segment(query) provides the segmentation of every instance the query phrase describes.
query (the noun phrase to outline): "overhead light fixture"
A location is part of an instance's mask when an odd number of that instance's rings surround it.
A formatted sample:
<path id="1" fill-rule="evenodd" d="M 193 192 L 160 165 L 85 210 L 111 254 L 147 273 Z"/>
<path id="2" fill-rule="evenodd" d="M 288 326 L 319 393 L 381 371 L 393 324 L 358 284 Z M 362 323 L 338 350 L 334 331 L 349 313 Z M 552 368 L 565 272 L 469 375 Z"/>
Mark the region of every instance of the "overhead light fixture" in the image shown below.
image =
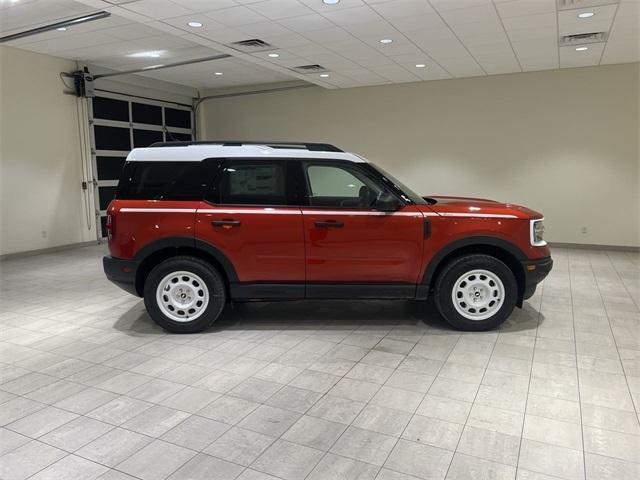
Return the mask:
<path id="1" fill-rule="evenodd" d="M 223 74 L 223 72 L 214 72 L 214 75 L 217 76 L 222 76 Z"/>
<path id="2" fill-rule="evenodd" d="M 330 75 L 328 73 L 325 73 L 318 75 L 323 78 L 328 78 Z"/>
<path id="3" fill-rule="evenodd" d="M 63 32 L 67 30 L 67 28 L 65 27 L 60 27 L 55 30 L 62 32 Z"/>
<path id="4" fill-rule="evenodd" d="M 269 52 L 268 57 L 274 58 L 278 58 L 280 55 L 277 53 L 270 53 Z"/>
<path id="5" fill-rule="evenodd" d="M 415 67 L 418 68 L 425 68 L 426 66 L 426 64 L 416 64 Z"/>
<path id="6" fill-rule="evenodd" d="M 195 28 L 199 28 L 203 26 L 204 25 L 200 22 L 194 21 L 190 21 L 189 23 L 188 21 L 188 26 Z"/>
<path id="7" fill-rule="evenodd" d="M 145 52 L 140 52 L 128 55 L 128 57 L 135 58 L 159 58 L 164 51 L 143 51 Z"/>
<path id="8" fill-rule="evenodd" d="M 584 51 L 588 50 L 588 47 L 582 46 L 584 47 L 576 47 L 575 50 L 578 51 Z"/>
<path id="9" fill-rule="evenodd" d="M 577 15 L 577 17 L 582 19 L 587 18 L 593 17 L 595 15 L 594 12 L 584 12 Z"/>
<path id="10" fill-rule="evenodd" d="M 66 28 L 80 24 L 109 17 L 111 14 L 106 11 L 99 11 L 88 15 L 85 15 L 39 27 L 6 36 L 0 37 L 0 43 L 14 40 L 62 28 Z"/>
<path id="11" fill-rule="evenodd" d="M 385 38 L 380 40 L 380 43 L 385 44 L 390 44 L 394 41 L 393 40 L 389 38 Z"/>
<path id="12" fill-rule="evenodd" d="M 341 1 L 339 0 L 323 0 L 323 3 L 327 5 L 335 5 L 339 3 Z"/>

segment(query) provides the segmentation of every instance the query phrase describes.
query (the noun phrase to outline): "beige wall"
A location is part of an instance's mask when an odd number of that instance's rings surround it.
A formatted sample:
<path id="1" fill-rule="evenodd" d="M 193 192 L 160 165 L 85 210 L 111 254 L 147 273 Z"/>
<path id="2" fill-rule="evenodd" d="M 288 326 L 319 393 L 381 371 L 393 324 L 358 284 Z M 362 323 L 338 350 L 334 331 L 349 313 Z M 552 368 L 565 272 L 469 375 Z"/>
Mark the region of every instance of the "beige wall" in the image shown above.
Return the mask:
<path id="1" fill-rule="evenodd" d="M 202 139 L 280 139 L 330 142 L 350 151 L 360 153 L 389 171 L 420 193 L 487 197 L 526 205 L 545 213 L 548 239 L 557 242 L 629 246 L 639 246 L 639 194 L 638 119 L 639 91 L 638 64 L 621 65 L 338 90 L 307 89 L 211 100 L 201 106 Z"/>
<path id="2" fill-rule="evenodd" d="M 75 70 L 75 62 L 6 47 L 0 48 L 0 254 L 5 254 L 52 247 L 96 239 L 95 226 L 88 229 L 81 188 L 82 170 L 75 96 L 63 95 L 59 72 Z M 93 222 L 91 212 L 88 219 Z"/>

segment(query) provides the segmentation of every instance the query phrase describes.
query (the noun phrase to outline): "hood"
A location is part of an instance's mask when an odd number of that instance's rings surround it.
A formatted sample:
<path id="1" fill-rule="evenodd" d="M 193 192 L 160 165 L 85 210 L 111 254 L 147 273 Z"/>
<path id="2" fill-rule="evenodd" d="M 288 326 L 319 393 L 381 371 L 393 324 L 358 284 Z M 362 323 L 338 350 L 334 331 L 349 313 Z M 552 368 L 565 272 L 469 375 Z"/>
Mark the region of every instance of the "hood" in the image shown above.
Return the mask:
<path id="1" fill-rule="evenodd" d="M 525 219 L 542 218 L 541 214 L 524 206 L 508 203 L 503 203 L 488 199 L 468 197 L 440 196 L 425 196 L 424 198 L 429 204 L 429 208 L 434 212 L 445 215 L 450 214 L 465 214 L 465 216 L 471 216 L 476 213 L 478 216 L 487 215 L 507 215 Z"/>

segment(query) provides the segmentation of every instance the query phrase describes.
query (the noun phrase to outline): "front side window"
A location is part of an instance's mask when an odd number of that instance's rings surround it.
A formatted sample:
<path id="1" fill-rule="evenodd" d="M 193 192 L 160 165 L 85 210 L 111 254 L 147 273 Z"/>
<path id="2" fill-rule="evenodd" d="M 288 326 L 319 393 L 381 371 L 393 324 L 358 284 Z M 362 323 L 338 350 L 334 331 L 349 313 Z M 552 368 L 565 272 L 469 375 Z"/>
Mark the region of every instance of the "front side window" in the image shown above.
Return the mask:
<path id="1" fill-rule="evenodd" d="M 229 162 L 223 169 L 218 187 L 221 204 L 234 205 L 286 205 L 286 175 L 284 162 L 259 161 L 254 163 L 238 162 Z"/>
<path id="2" fill-rule="evenodd" d="M 305 169 L 308 181 L 308 196 L 310 206 L 335 207 L 372 208 L 382 188 L 361 172 L 356 169 L 341 165 L 333 164 L 307 164 Z"/>

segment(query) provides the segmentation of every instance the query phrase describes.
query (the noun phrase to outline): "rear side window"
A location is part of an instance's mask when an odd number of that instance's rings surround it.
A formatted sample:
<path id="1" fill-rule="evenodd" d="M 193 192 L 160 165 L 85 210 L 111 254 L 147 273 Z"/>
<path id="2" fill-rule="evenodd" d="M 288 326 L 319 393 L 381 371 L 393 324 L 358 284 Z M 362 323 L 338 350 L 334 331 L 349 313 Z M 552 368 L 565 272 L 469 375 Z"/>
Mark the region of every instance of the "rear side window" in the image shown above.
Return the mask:
<path id="1" fill-rule="evenodd" d="M 287 205 L 285 162 L 279 161 L 272 162 L 262 160 L 255 163 L 250 162 L 234 161 L 228 162 L 221 174 L 219 186 L 220 203 L 230 205 Z"/>
<path id="2" fill-rule="evenodd" d="M 201 200 L 203 189 L 207 186 L 209 176 L 204 162 L 170 162 L 161 161 L 157 162 L 126 162 L 118 187 L 116 198 L 121 199 L 177 200 Z"/>

